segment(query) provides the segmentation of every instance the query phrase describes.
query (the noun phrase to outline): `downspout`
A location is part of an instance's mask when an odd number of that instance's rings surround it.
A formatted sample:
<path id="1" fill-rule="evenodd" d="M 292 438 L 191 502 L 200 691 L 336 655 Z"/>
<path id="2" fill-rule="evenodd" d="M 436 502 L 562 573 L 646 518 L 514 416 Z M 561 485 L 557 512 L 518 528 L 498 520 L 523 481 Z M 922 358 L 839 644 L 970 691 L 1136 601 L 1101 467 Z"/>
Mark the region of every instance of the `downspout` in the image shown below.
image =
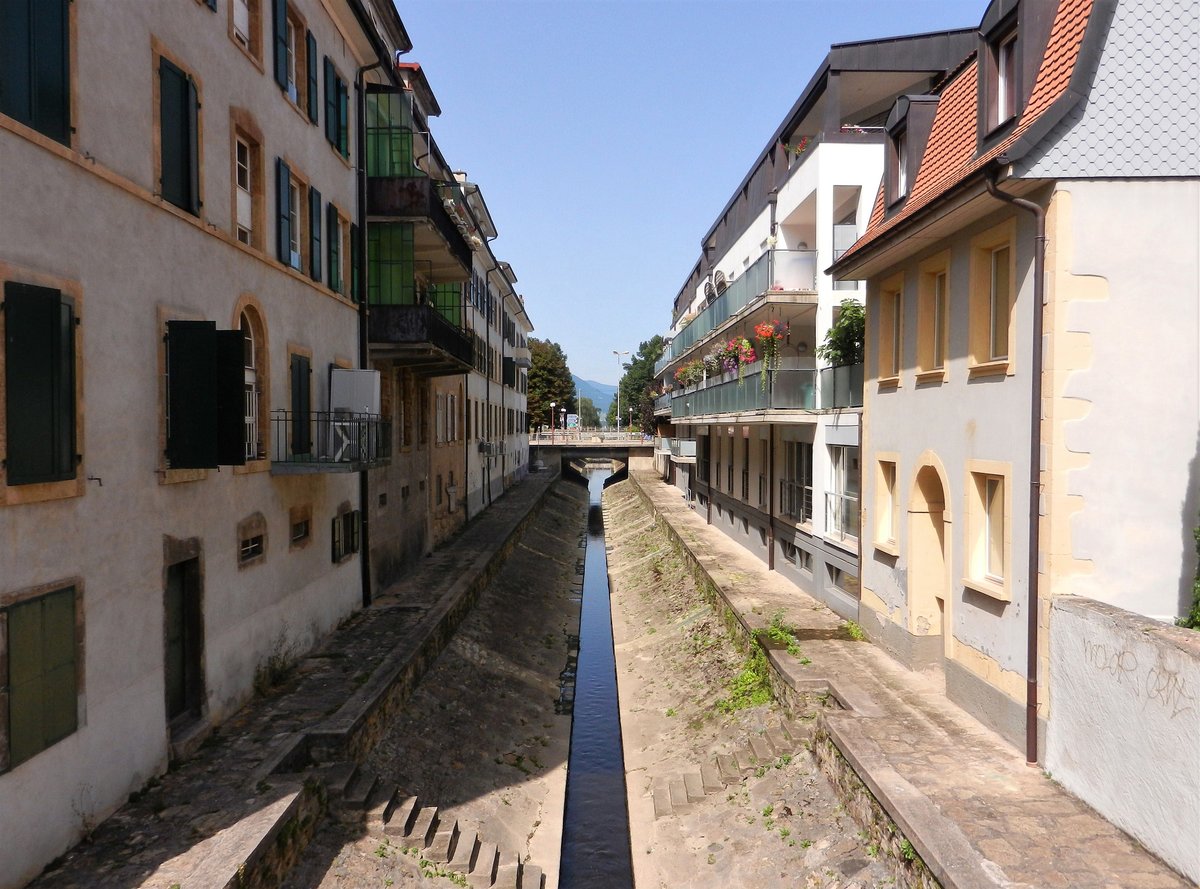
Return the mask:
<path id="1" fill-rule="evenodd" d="M 358 350 L 359 368 L 369 369 L 367 283 L 367 231 L 365 151 L 365 86 L 364 75 L 368 72 L 383 67 L 382 61 L 358 68 L 356 75 L 356 120 L 358 124 L 356 133 L 357 223 L 359 234 L 358 255 L 351 258 L 358 265 L 359 294 L 358 317 Z M 364 609 L 372 604 L 372 590 L 370 550 L 370 499 L 369 470 L 364 469 L 359 471 L 360 527 L 361 544 L 359 556 L 361 580 L 361 599 Z"/>
<path id="2" fill-rule="evenodd" d="M 1046 238 L 1045 211 L 1039 204 L 1001 192 L 996 185 L 996 173 L 991 173 L 986 182 L 988 192 L 994 197 L 1034 214 L 1036 228 L 1034 266 L 1032 377 L 1030 413 L 1028 539 L 1027 585 L 1029 593 L 1027 622 L 1026 745 L 1026 759 L 1029 766 L 1038 766 L 1038 658 L 1039 614 L 1038 566 L 1040 541 L 1040 477 L 1042 376 L 1043 360 L 1044 262 Z"/>
<path id="3" fill-rule="evenodd" d="M 775 570 L 774 488 L 774 424 L 768 423 L 768 465 L 765 473 L 768 480 L 768 570 Z M 770 257 L 769 262 L 772 267 L 769 273 L 768 284 L 774 282 L 774 262 L 775 242 L 777 230 L 776 216 L 778 193 L 778 188 L 772 188 L 768 194 Z M 773 393 L 773 376 L 768 374 L 768 391 Z M 764 366 L 763 373 L 768 373 Z"/>

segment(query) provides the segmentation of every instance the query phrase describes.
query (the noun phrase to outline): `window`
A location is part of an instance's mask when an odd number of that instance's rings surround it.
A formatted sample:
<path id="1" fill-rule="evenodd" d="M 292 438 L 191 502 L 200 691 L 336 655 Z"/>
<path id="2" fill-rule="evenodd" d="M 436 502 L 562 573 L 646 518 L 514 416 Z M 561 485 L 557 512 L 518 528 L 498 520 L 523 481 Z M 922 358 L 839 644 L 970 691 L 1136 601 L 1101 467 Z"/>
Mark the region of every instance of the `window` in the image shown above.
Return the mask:
<path id="1" fill-rule="evenodd" d="M 327 255 L 326 259 L 329 288 L 336 293 L 345 293 L 346 281 L 344 262 L 349 252 L 349 227 L 334 204 L 328 203 L 326 211 L 327 221 L 326 225 Z"/>
<path id="2" fill-rule="evenodd" d="M 240 315 L 239 325 L 243 340 L 243 395 L 245 431 L 243 441 L 246 461 L 265 458 L 266 450 L 264 442 L 262 417 L 266 416 L 263 381 L 260 377 L 260 366 L 265 370 L 266 352 L 260 326 L 247 310 Z"/>
<path id="3" fill-rule="evenodd" d="M 218 331 L 214 322 L 172 320 L 167 322 L 166 351 L 166 456 L 168 468 L 214 468 L 220 465 L 244 465 L 246 458 L 246 399 L 245 336 L 241 330 Z"/>
<path id="4" fill-rule="evenodd" d="M 3 286 L 5 434 L 4 472 L 7 485 L 13 486 L 76 479 L 78 457 L 76 451 L 76 425 L 75 302 L 57 289 L 10 281 Z"/>
<path id="5" fill-rule="evenodd" d="M 903 314 L 902 288 L 903 283 L 900 278 L 883 284 L 880 297 L 880 315 L 878 373 L 881 383 L 897 385 L 902 364 L 903 342 L 902 334 Z"/>
<path id="6" fill-rule="evenodd" d="M 838 592 L 851 596 L 855 599 L 859 598 L 859 580 L 857 575 L 833 565 L 828 565 L 827 570 L 830 588 Z"/>
<path id="7" fill-rule="evenodd" d="M 354 553 L 359 552 L 360 514 L 358 510 L 351 511 L 346 506 L 332 521 L 331 531 L 332 535 L 332 562 L 337 563 L 345 561 Z"/>
<path id="8" fill-rule="evenodd" d="M 1017 32 L 1013 30 L 1002 37 L 994 44 L 993 55 L 995 64 L 996 78 L 995 118 L 992 122 L 994 126 L 999 126 L 1014 116 L 1016 112 L 1017 78 Z"/>
<path id="9" fill-rule="evenodd" d="M 78 727 L 78 700 L 81 664 L 78 655 L 80 642 L 78 590 L 76 586 L 67 586 L 35 597 L 26 598 L 0 610 L 0 630 L 4 630 L 5 672 L 8 678 L 7 714 L 0 713 L 0 739 L 7 732 L 7 744 L 0 751 L 0 770 L 17 766 L 75 732 Z"/>
<path id="10" fill-rule="evenodd" d="M 160 194 L 163 199 L 189 213 L 200 215 L 199 96 L 197 83 L 190 75 L 166 58 L 159 56 L 159 132 L 160 140 L 159 173 Z"/>
<path id="11" fill-rule="evenodd" d="M 293 172 L 282 158 L 277 158 L 276 166 L 277 228 L 277 253 L 281 263 L 302 272 L 307 265 L 310 276 L 320 281 L 320 252 L 321 228 L 320 193 L 314 189 L 308 188 Z"/>
<path id="12" fill-rule="evenodd" d="M 780 510 L 782 514 L 794 519 L 799 523 L 812 522 L 812 501 L 813 447 L 811 443 L 789 441 L 784 443 L 784 458 L 783 477 L 780 484 Z"/>
<path id="13" fill-rule="evenodd" d="M 880 458 L 877 465 L 878 469 L 876 480 L 875 515 L 876 522 L 875 547 L 896 556 L 898 552 L 896 547 L 898 535 L 899 517 L 898 503 L 896 495 L 897 463 L 895 457 L 889 454 L 887 459 Z"/>
<path id="14" fill-rule="evenodd" d="M 246 563 L 264 556 L 264 536 L 260 534 L 240 540 L 239 562 Z"/>
<path id="15" fill-rule="evenodd" d="M 65 145 L 70 145 L 70 61 L 68 0 L 6 0 L 0 7 L 0 18 L 5 22 L 0 31 L 0 112 Z"/>
<path id="16" fill-rule="evenodd" d="M 309 271 L 310 277 L 315 281 L 321 282 L 322 278 L 321 258 L 322 254 L 321 242 L 322 236 L 322 202 L 321 193 L 316 189 L 311 187 L 307 189 L 308 195 L 308 210 L 309 214 L 308 223 L 309 242 L 308 247 Z"/>
<path id="17" fill-rule="evenodd" d="M 949 329 L 948 316 L 949 304 L 948 287 L 949 253 L 943 253 L 922 263 L 920 267 L 918 302 L 918 382 L 931 382 L 944 379 L 948 347 Z"/>
<path id="18" fill-rule="evenodd" d="M 261 29 L 259 4 L 262 0 L 230 0 L 230 22 L 231 34 L 236 43 L 244 49 L 256 60 L 260 58 Z"/>
<path id="19" fill-rule="evenodd" d="M 349 157 L 349 96 L 348 85 L 339 75 L 332 61 L 326 55 L 324 63 L 325 111 L 325 132 L 327 140 L 344 157 Z"/>
<path id="20" fill-rule="evenodd" d="M 1015 240 L 1015 220 L 1011 220 L 976 237 L 972 242 L 971 256 L 969 317 L 971 374 L 1011 372 L 1012 308 L 1015 298 L 1014 252 L 1012 246 Z"/>
<path id="21" fill-rule="evenodd" d="M 845 541 L 859 538 L 859 448 L 855 446 L 829 446 L 830 468 L 830 489 L 826 495 L 826 535 L 836 540 Z"/>
<path id="22" fill-rule="evenodd" d="M 292 507 L 289 511 L 289 549 L 297 549 L 305 547 L 311 539 L 312 509 L 311 504 L 304 504 L 300 506 Z"/>
<path id="23" fill-rule="evenodd" d="M 252 150 L 248 142 L 238 136 L 235 140 L 235 156 L 236 208 L 235 233 L 238 241 L 249 246 L 252 242 L 252 234 L 254 229 L 253 214 L 252 180 L 253 176 Z"/>
<path id="24" fill-rule="evenodd" d="M 968 573 L 965 583 L 973 589 L 1007 601 L 1009 593 L 1008 573 L 1010 532 L 1007 523 L 1011 514 L 1009 471 L 1007 464 L 984 461 L 968 461 L 967 517 Z"/>
<path id="25" fill-rule="evenodd" d="M 274 74 L 277 83 L 291 101 L 315 123 L 318 119 L 319 103 L 317 77 L 317 51 L 315 39 L 311 32 L 307 31 L 304 22 L 285 0 L 272 0 L 272 15 L 274 38 Z"/>
<path id="26" fill-rule="evenodd" d="M 894 197 L 895 201 L 908 195 L 908 138 L 906 130 L 902 130 L 895 137 L 894 145 L 896 166 L 895 171 L 895 179 L 896 187 Z"/>

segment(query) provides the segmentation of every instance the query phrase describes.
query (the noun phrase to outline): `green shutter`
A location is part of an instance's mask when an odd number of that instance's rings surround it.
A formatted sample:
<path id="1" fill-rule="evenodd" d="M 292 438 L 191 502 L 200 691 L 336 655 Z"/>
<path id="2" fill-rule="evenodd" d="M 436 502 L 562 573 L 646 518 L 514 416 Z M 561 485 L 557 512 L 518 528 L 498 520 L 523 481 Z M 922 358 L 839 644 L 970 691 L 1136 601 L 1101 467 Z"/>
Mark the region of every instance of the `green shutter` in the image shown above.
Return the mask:
<path id="1" fill-rule="evenodd" d="M 0 0 L 0 83 L 0 112 L 13 118 L 64 144 L 70 145 L 70 98 L 68 0 Z"/>
<path id="2" fill-rule="evenodd" d="M 18 765 L 75 731 L 77 727 L 77 702 L 75 602 L 75 589 L 68 588 L 12 606 L 8 611 L 9 701 L 10 766 Z"/>
<path id="3" fill-rule="evenodd" d="M 352 300 L 357 303 L 362 301 L 362 283 L 360 275 L 360 259 L 362 248 L 360 230 L 356 224 L 350 224 L 350 238 L 351 294 Z"/>
<path id="4" fill-rule="evenodd" d="M 168 424 L 167 457 L 171 468 L 214 468 L 218 465 L 217 418 L 217 389 L 214 383 L 217 366 L 216 323 L 208 321 L 169 321 L 167 342 L 168 364 Z"/>
<path id="5" fill-rule="evenodd" d="M 185 95 L 186 131 L 184 135 L 184 153 L 187 165 L 187 180 L 189 189 L 185 208 L 194 215 L 199 215 L 201 203 L 199 181 L 199 123 L 198 119 L 199 109 L 198 92 L 194 80 L 188 75 L 185 84 Z"/>
<path id="6" fill-rule="evenodd" d="M 343 157 L 348 157 L 349 112 L 348 107 L 348 92 L 346 83 L 338 78 L 337 85 L 338 107 L 338 146 Z"/>
<path id="7" fill-rule="evenodd" d="M 159 72 L 160 82 L 160 193 L 163 199 L 182 209 L 190 209 L 189 192 L 191 188 L 191 179 L 188 167 L 190 156 L 187 137 L 188 121 L 188 83 L 185 73 L 166 58 L 160 58 Z"/>
<path id="8" fill-rule="evenodd" d="M 333 291 L 338 292 L 342 291 L 341 270 L 341 236 L 337 209 L 334 204 L 328 203 L 326 210 L 327 221 L 326 227 L 328 279 L 329 286 Z"/>
<path id="9" fill-rule="evenodd" d="M 286 266 L 290 264 L 290 210 L 289 206 L 290 184 L 290 170 L 282 158 L 277 158 L 276 167 L 277 231 L 277 251 L 279 260 Z"/>
<path id="10" fill-rule="evenodd" d="M 308 191 L 309 201 L 310 255 L 310 277 L 315 281 L 320 281 L 322 277 L 321 268 L 321 246 L 322 234 L 321 194 L 317 189 L 310 187 Z"/>
<path id="11" fill-rule="evenodd" d="M 326 55 L 324 62 L 325 110 L 325 134 L 328 141 L 336 147 L 338 143 L 337 133 L 339 116 L 338 111 L 338 99 L 336 70 L 330 59 Z"/>
<path id="12" fill-rule="evenodd" d="M 73 306 L 57 290 L 7 281 L 4 291 L 5 337 L 6 478 L 9 486 L 72 479 L 76 474 L 75 439 L 75 407 L 74 326 Z"/>
<path id="13" fill-rule="evenodd" d="M 288 82 L 287 47 L 287 7 L 286 0 L 271 0 L 272 4 L 273 37 L 274 53 L 274 73 L 275 79 L 280 88 L 286 91 Z"/>
<path id="14" fill-rule="evenodd" d="M 307 105 L 308 116 L 313 123 L 317 123 L 319 116 L 319 91 L 317 53 L 316 41 L 311 31 L 306 33 L 307 60 L 307 84 L 308 88 Z"/>
<path id="15" fill-rule="evenodd" d="M 308 357 L 292 353 L 290 362 L 291 378 L 292 439 L 292 454 L 308 454 L 311 450 L 310 423 L 311 419 L 310 376 L 310 365 Z"/>

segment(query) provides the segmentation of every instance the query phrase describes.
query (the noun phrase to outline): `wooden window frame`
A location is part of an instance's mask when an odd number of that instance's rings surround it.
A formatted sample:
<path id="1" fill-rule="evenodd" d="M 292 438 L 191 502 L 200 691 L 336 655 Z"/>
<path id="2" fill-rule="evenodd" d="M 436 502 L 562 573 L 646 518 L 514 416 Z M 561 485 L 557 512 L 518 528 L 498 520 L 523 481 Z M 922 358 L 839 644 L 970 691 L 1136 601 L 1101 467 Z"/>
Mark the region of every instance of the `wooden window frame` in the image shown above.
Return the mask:
<path id="1" fill-rule="evenodd" d="M 966 464 L 965 495 L 965 510 L 966 522 L 964 548 L 964 576 L 962 582 L 965 587 L 1000 601 L 1012 601 L 1013 562 L 1012 557 L 1013 505 L 1012 465 L 1003 461 L 968 460 Z M 988 512 L 987 484 L 997 480 L 1002 487 L 1000 507 L 1003 511 L 1000 543 L 1003 574 L 998 575 L 988 570 L 988 552 L 992 542 L 993 518 Z"/>
<path id="2" fill-rule="evenodd" d="M 239 522 L 237 528 L 237 566 L 239 571 L 265 562 L 267 554 L 268 540 L 267 521 L 262 512 L 255 512 Z"/>
<path id="3" fill-rule="evenodd" d="M 879 389 L 897 388 L 900 384 L 903 365 L 903 352 L 904 344 L 903 329 L 904 277 L 900 274 L 883 281 L 880 286 L 879 301 L 880 306 L 876 358 L 876 372 Z"/>
<path id="4" fill-rule="evenodd" d="M 260 72 L 264 71 L 262 50 L 263 44 L 262 0 L 228 0 L 228 37 Z M 239 32 L 235 24 L 235 6 L 240 2 L 246 6 L 248 13 L 248 32 L 245 44 L 239 38 Z"/>
<path id="5" fill-rule="evenodd" d="M 306 548 L 311 544 L 313 536 L 312 519 L 312 503 L 305 503 L 289 508 L 289 551 L 293 551 Z M 305 526 L 305 533 L 298 537 L 295 530 L 302 522 Z"/>
<path id="6" fill-rule="evenodd" d="M 970 251 L 968 325 L 969 329 L 968 367 L 970 378 L 998 375 L 1013 375 L 1015 370 L 1017 274 L 1016 257 L 1016 217 L 1007 220 L 979 234 L 970 241 Z M 1007 320 L 1005 331 L 1007 354 L 1001 357 L 994 356 L 993 351 L 995 313 L 993 303 L 993 265 L 995 254 L 1004 248 L 1008 248 L 1008 269 Z"/>
<path id="7" fill-rule="evenodd" d="M 876 461 L 875 513 L 873 546 L 877 550 L 892 556 L 899 556 L 900 513 L 897 493 L 899 481 L 898 469 L 899 465 L 899 454 L 892 452 L 876 452 Z"/>
<path id="8" fill-rule="evenodd" d="M 266 182 L 265 157 L 262 133 L 252 115 L 244 109 L 235 107 L 230 109 L 231 183 L 230 197 L 231 203 L 231 231 L 235 240 L 245 246 L 260 252 L 264 252 L 266 245 Z M 238 183 L 239 165 L 237 155 L 239 142 L 246 144 L 249 150 L 249 161 L 251 216 L 250 238 L 248 243 L 240 240 L 239 235 L 240 224 L 237 209 L 238 193 L 241 189 Z"/>
<path id="9" fill-rule="evenodd" d="M 949 322 L 951 301 L 949 285 L 950 279 L 950 251 L 946 250 L 918 265 L 918 329 L 917 382 L 923 384 L 944 382 L 947 375 L 949 348 Z M 941 285 L 941 303 L 939 307 L 939 281 Z"/>

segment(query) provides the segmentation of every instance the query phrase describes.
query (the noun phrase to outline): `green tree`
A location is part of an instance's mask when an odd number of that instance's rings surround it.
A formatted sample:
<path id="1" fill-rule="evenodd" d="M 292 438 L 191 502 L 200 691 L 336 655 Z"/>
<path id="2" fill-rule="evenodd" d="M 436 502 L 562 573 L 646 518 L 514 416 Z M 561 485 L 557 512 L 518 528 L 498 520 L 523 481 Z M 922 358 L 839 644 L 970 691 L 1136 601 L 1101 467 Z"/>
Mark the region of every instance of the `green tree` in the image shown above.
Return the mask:
<path id="1" fill-rule="evenodd" d="M 816 351 L 817 356 L 835 366 L 862 364 L 864 359 L 865 310 L 862 304 L 853 299 L 842 300 L 838 317 L 826 333 L 825 340 Z"/>
<path id="2" fill-rule="evenodd" d="M 1176 622 L 1178 626 L 1196 630 L 1200 630 L 1200 561 L 1198 561 L 1196 576 L 1193 585 L 1193 600 L 1188 614 L 1178 618 Z M 1198 560 L 1200 560 L 1200 526 L 1193 530 Z"/>
<path id="3" fill-rule="evenodd" d="M 568 413 L 575 413 L 574 382 L 565 354 L 558 343 L 531 337 L 528 342 L 531 353 L 531 366 L 528 376 L 527 409 L 532 430 L 542 425 L 551 426 L 549 403 L 556 402 L 555 413 L 565 408 Z M 553 420 L 556 427 L 559 422 L 559 416 Z"/>
<path id="4" fill-rule="evenodd" d="M 654 365 L 661 358 L 664 348 L 662 336 L 656 335 L 647 341 L 643 341 L 626 366 L 626 370 L 619 383 L 622 428 L 627 424 L 632 407 L 634 427 L 650 433 L 654 429 L 652 387 L 655 380 Z M 616 420 L 616 400 L 609 407 L 608 423 L 615 426 Z"/>
<path id="5" fill-rule="evenodd" d="M 579 413 L 581 426 L 585 428 L 594 428 L 600 426 L 600 415 L 594 403 L 590 398 L 584 397 L 579 397 Z"/>

